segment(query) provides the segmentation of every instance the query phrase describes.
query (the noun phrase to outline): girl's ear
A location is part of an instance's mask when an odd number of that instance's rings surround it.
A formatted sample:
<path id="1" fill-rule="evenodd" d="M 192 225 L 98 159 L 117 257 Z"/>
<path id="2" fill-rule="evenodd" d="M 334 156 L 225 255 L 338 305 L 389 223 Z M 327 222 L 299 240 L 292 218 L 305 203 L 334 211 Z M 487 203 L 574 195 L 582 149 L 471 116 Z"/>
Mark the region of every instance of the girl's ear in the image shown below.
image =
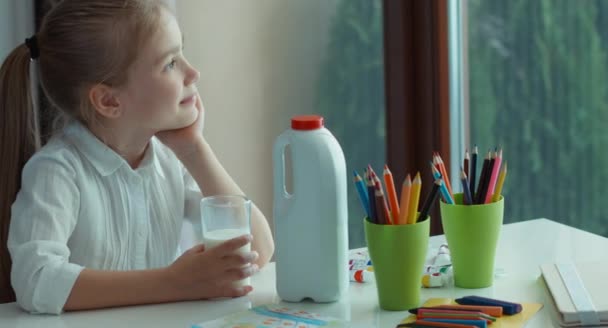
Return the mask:
<path id="1" fill-rule="evenodd" d="M 116 90 L 111 87 L 104 84 L 98 84 L 90 88 L 88 95 L 89 100 L 97 112 L 103 117 L 111 119 L 119 118 L 122 114 L 120 103 Z"/>

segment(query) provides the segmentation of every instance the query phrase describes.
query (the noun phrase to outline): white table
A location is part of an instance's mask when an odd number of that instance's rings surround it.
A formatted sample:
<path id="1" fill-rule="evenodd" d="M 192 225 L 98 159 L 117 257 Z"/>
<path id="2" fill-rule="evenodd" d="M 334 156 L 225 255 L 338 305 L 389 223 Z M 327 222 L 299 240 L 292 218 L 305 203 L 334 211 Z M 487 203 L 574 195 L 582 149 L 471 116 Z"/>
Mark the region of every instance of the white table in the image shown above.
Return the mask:
<path id="1" fill-rule="evenodd" d="M 545 219 L 527 221 L 505 225 L 501 233 L 496 264 L 498 271 L 503 273 L 498 275 L 493 286 L 489 288 L 472 290 L 449 287 L 422 290 L 422 301 L 431 297 L 445 297 L 454 298 L 471 294 L 522 302 L 537 302 L 545 304 L 544 308 L 531 319 L 526 327 L 553 327 L 554 309 L 547 291 L 540 279 L 539 265 L 543 263 L 573 260 L 608 260 L 608 239 Z M 275 290 L 275 268 L 272 262 L 251 280 L 256 290 L 244 298 L 219 301 L 204 301 L 130 307 L 102 310 L 65 313 L 59 316 L 41 315 L 32 315 L 25 313 L 14 303 L 0 305 L 0 327 L 28 328 L 33 327 L 58 328 L 87 327 L 117 328 L 122 327 L 175 327 L 188 328 L 193 324 L 258 305 L 280 302 Z M 353 327 L 374 327 L 391 328 L 409 314 L 405 312 L 389 312 L 378 309 L 375 286 L 373 282 L 364 284 L 352 283 L 348 294 L 341 302 L 327 304 L 297 303 L 290 306 L 350 320 Z M 429 249 L 437 249 L 445 240 L 444 236 L 431 237 Z"/>

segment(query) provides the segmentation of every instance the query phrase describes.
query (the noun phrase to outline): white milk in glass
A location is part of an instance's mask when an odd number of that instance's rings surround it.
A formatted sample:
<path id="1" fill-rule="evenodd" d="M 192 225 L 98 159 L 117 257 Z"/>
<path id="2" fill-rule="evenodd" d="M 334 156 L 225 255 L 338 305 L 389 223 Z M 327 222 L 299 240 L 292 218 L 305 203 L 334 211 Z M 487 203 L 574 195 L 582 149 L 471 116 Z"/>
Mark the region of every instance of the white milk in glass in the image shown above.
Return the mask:
<path id="1" fill-rule="evenodd" d="M 213 248 L 221 244 L 226 241 L 249 233 L 249 231 L 242 229 L 217 229 L 219 230 L 206 231 L 203 237 L 203 242 L 206 248 Z M 250 252 L 250 242 L 248 244 L 236 250 L 235 253 L 245 255 Z M 242 280 L 233 282 L 235 286 L 243 286 L 250 285 L 250 277 Z"/>

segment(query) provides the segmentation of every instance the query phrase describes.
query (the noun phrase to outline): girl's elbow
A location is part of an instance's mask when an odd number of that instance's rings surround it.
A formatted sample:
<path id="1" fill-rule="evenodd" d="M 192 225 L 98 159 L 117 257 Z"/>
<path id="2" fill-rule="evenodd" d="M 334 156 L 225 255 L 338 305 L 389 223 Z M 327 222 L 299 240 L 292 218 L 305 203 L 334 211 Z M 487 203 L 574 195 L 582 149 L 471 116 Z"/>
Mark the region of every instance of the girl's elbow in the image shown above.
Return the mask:
<path id="1" fill-rule="evenodd" d="M 271 238 L 264 244 L 263 249 L 262 249 L 258 251 L 259 255 L 259 256 L 256 262 L 260 269 L 264 267 L 271 259 L 274 253 L 275 246 L 272 238 Z"/>

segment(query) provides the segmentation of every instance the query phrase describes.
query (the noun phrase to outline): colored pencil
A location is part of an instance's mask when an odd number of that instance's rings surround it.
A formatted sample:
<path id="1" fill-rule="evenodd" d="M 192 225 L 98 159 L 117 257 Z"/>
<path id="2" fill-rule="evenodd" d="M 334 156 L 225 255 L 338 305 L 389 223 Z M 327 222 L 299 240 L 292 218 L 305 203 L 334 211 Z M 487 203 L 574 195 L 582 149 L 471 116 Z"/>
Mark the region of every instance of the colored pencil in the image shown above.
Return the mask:
<path id="1" fill-rule="evenodd" d="M 475 199 L 474 203 L 477 204 L 481 204 L 483 200 L 483 191 L 487 173 L 490 162 L 490 153 L 489 151 L 484 160 L 477 188 L 477 191 L 475 195 Z"/>
<path id="2" fill-rule="evenodd" d="M 377 224 L 380 224 L 377 217 L 377 212 L 375 204 L 375 189 L 373 181 L 373 179 L 369 170 L 369 168 L 367 168 L 365 173 L 367 182 L 367 187 L 369 198 L 370 218 L 371 222 L 373 222 Z"/>
<path id="3" fill-rule="evenodd" d="M 434 309 L 420 309 L 417 314 L 417 319 L 434 318 L 446 318 L 465 320 L 484 320 L 488 323 L 496 322 L 497 318 L 486 314 L 481 312 L 460 311 L 456 310 Z"/>
<path id="4" fill-rule="evenodd" d="M 429 327 L 429 328 L 433 327 L 438 328 L 478 328 L 474 325 L 464 324 L 449 323 L 441 322 L 434 322 L 422 320 L 417 320 L 410 323 L 402 323 L 395 326 L 398 328 L 408 327 L 415 328 L 420 328 L 418 327 L 424 328 Z"/>
<path id="5" fill-rule="evenodd" d="M 355 186 L 360 200 L 365 211 L 367 216 L 370 217 L 369 204 L 369 200 L 366 188 L 367 188 L 361 177 L 356 171 L 357 170 L 353 170 L 354 180 Z"/>
<path id="6" fill-rule="evenodd" d="M 407 217 L 409 213 L 409 208 L 410 194 L 412 182 L 410 175 L 408 173 L 402 185 L 400 207 L 399 220 L 397 224 L 407 224 Z"/>
<path id="7" fill-rule="evenodd" d="M 495 159 L 494 165 L 493 167 L 491 176 L 487 192 L 486 193 L 485 203 L 490 203 L 491 200 L 494 193 L 495 188 L 500 169 L 502 161 L 502 149 L 500 149 Z"/>
<path id="8" fill-rule="evenodd" d="M 424 202 L 419 215 L 416 222 L 420 222 L 424 220 L 428 217 L 430 210 L 432 206 L 435 202 L 439 193 L 439 189 L 441 184 L 441 180 L 435 180 L 435 182 L 430 192 L 427 196 Z"/>
<path id="9" fill-rule="evenodd" d="M 463 189 L 463 204 L 466 205 L 472 205 L 473 203 L 472 197 L 469 190 L 469 186 L 468 179 L 466 175 L 465 170 L 461 167 L 460 178 Z"/>
<path id="10" fill-rule="evenodd" d="M 383 174 L 389 204 L 390 208 L 391 220 L 393 224 L 398 224 L 399 220 L 400 211 L 399 206 L 397 195 L 395 188 L 392 174 L 387 165 L 385 163 Z"/>
<path id="11" fill-rule="evenodd" d="M 494 202 L 498 201 L 500 198 L 502 191 L 507 172 L 507 161 L 505 161 L 504 165 L 501 170 L 495 190 L 492 200 Z"/>
<path id="12" fill-rule="evenodd" d="M 421 181 L 420 172 L 417 173 L 412 183 L 409 205 L 408 210 L 409 211 L 408 218 L 408 224 L 414 224 L 416 221 L 418 209 L 419 200 L 421 188 Z"/>
<path id="13" fill-rule="evenodd" d="M 442 196 L 443 199 L 446 204 L 455 204 L 454 200 L 449 193 L 443 181 L 443 179 L 438 179 L 440 180 L 440 184 L 439 191 L 441 192 Z"/>
<path id="14" fill-rule="evenodd" d="M 439 166 L 439 170 L 441 173 L 445 184 L 451 196 L 453 196 L 453 190 L 451 186 L 450 180 L 446 170 L 445 165 L 439 153 L 436 154 Z"/>
<path id="15" fill-rule="evenodd" d="M 478 306 L 470 305 L 448 304 L 444 304 L 435 306 L 427 307 L 423 307 L 407 310 L 413 314 L 417 314 L 418 310 L 425 309 L 437 309 L 441 310 L 442 309 L 464 311 L 481 312 L 494 317 L 501 317 L 503 312 L 502 307 L 498 306 Z"/>
<path id="16" fill-rule="evenodd" d="M 476 196 L 475 195 L 476 187 L 476 173 L 477 165 L 478 153 L 478 149 L 477 145 L 475 145 L 473 151 L 470 164 L 470 171 L 468 174 L 470 185 L 470 192 L 472 197 Z"/>
<path id="17" fill-rule="evenodd" d="M 434 179 L 441 179 L 443 178 L 441 174 L 437 168 L 437 166 L 432 162 L 430 162 L 431 170 L 432 174 Z"/>
<path id="18" fill-rule="evenodd" d="M 469 168 L 470 158 L 469 154 L 468 149 L 465 149 L 465 155 L 463 163 L 463 169 L 465 173 L 467 176 L 468 178 L 469 172 Z M 469 188 L 469 186 L 466 187 Z M 464 193 L 464 190 L 463 191 Z"/>
<path id="19" fill-rule="evenodd" d="M 452 196 L 453 195 L 450 195 L 448 190 L 443 181 L 441 174 L 433 164 L 431 162 L 431 169 L 435 180 L 441 180 L 440 183 L 440 191 L 442 198 L 446 204 L 454 204 L 454 200 Z"/>
<path id="20" fill-rule="evenodd" d="M 375 197 L 378 220 L 382 224 L 391 224 L 390 214 L 385 198 L 381 183 L 378 177 L 376 176 L 374 181 L 375 185 Z"/>
<path id="21" fill-rule="evenodd" d="M 492 172 L 496 159 L 496 152 L 489 151 L 490 156 L 490 160 L 488 166 L 486 170 L 486 174 L 484 177 L 484 181 L 483 186 L 482 193 L 480 196 L 479 204 L 485 204 L 486 195 L 488 190 Z"/>

